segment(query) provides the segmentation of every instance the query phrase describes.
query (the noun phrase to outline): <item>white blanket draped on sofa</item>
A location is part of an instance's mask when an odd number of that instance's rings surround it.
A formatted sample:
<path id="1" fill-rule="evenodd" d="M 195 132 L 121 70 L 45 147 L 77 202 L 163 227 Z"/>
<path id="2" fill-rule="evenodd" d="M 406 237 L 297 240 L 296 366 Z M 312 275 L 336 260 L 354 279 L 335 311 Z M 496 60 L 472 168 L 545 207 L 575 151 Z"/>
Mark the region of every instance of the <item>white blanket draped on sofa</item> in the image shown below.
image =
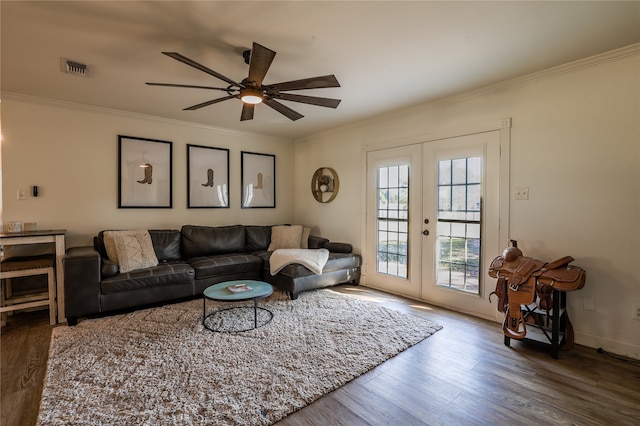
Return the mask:
<path id="1" fill-rule="evenodd" d="M 329 250 L 322 248 L 324 249 L 278 249 L 273 252 L 270 258 L 270 272 L 272 276 L 275 275 L 287 265 L 295 263 L 303 265 L 316 274 L 320 275 L 329 257 Z"/>

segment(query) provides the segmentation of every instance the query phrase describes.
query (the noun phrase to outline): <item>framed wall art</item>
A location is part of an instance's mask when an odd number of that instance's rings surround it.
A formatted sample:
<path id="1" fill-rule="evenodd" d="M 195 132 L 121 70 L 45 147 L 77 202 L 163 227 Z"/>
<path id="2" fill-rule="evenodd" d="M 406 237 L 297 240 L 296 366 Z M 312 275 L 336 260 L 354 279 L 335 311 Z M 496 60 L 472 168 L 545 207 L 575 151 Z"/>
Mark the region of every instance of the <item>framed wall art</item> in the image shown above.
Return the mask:
<path id="1" fill-rule="evenodd" d="M 228 186 L 229 186 L 229 149 L 218 148 L 187 144 L 187 182 L 188 208 L 229 208 Z"/>
<path id="2" fill-rule="evenodd" d="M 241 151 L 241 181 L 242 191 L 241 198 L 242 208 L 275 208 L 275 198 L 276 194 L 275 189 L 275 155 Z"/>
<path id="3" fill-rule="evenodd" d="M 118 135 L 118 208 L 172 208 L 172 142 Z"/>

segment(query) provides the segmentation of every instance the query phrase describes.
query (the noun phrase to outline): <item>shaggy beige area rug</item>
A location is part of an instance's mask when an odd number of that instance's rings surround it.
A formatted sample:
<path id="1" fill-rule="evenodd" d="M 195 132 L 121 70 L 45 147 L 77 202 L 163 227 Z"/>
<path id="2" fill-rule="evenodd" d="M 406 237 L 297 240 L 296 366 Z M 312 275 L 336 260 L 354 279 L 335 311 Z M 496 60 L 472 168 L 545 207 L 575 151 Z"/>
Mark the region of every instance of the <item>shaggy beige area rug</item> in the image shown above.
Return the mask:
<path id="1" fill-rule="evenodd" d="M 70 424 L 97 425 L 260 425 L 273 423 L 302 408 L 434 333 L 442 327 L 431 322 L 329 290 L 302 292 L 297 300 L 291 302 L 284 294 L 276 293 L 259 304 L 273 312 L 273 320 L 264 326 L 244 333 L 213 333 L 202 326 L 202 299 L 103 318 L 82 321 L 75 327 L 58 327 L 53 330 L 48 363 L 38 421 L 40 425 Z M 228 315 L 253 317 L 253 311 L 231 310 Z M 208 311 L 230 306 L 207 302 Z"/>

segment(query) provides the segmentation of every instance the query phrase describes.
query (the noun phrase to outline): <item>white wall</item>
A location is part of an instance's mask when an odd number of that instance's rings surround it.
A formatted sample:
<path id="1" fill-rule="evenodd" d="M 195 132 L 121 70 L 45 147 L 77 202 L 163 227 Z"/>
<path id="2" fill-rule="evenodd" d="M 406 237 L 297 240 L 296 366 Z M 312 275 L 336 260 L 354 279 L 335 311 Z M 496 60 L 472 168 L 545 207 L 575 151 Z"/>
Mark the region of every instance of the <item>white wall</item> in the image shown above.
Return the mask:
<path id="1" fill-rule="evenodd" d="M 576 342 L 640 359 L 640 321 L 632 320 L 632 305 L 640 303 L 640 276 L 635 269 L 640 261 L 640 45 L 632 48 L 612 53 L 478 91 L 388 115 L 297 141 L 295 153 L 295 221 L 314 224 L 332 239 L 353 243 L 362 252 L 364 212 L 363 207 L 364 145 L 407 140 L 428 140 L 430 134 L 452 134 L 480 123 L 495 122 L 503 118 L 512 117 L 510 176 L 511 187 L 530 187 L 530 200 L 510 202 L 510 237 L 517 240 L 526 255 L 549 261 L 570 254 L 587 272 L 586 288 L 568 295 L 568 311 L 576 332 Z M 322 166 L 333 167 L 340 177 L 340 193 L 333 203 L 322 205 L 314 201 L 308 187 L 313 171 Z M 595 311 L 584 310 L 583 299 L 595 301 Z"/>
<path id="2" fill-rule="evenodd" d="M 362 253 L 364 210 L 364 145 L 392 141 L 429 139 L 429 134 L 444 134 L 509 117 L 513 119 L 511 138 L 511 187 L 529 186 L 529 201 L 511 201 L 510 234 L 529 256 L 547 260 L 569 254 L 577 259 L 575 263 L 587 269 L 588 279 L 585 288 L 569 295 L 569 312 L 576 331 L 576 342 L 640 359 L 640 322 L 631 319 L 632 304 L 640 304 L 640 278 L 634 269 L 640 260 L 640 46 L 631 53 L 616 59 L 611 55 L 572 67 L 556 69 L 525 82 L 501 84 L 469 95 L 443 100 L 317 135 L 294 144 L 284 140 L 231 132 L 115 112 L 2 95 L 2 171 L 3 221 L 37 222 L 41 229 L 66 228 L 68 247 L 91 243 L 91 236 L 103 228 L 176 228 L 184 224 L 267 224 L 293 222 L 314 226 L 314 233 L 339 241 L 351 242 Z M 173 141 L 173 209 L 117 209 L 117 138 L 118 134 Z M 230 209 L 186 209 L 186 147 L 189 143 L 230 149 Z M 277 209 L 240 209 L 240 154 L 241 150 L 276 154 L 277 172 Z M 335 201 L 328 204 L 317 203 L 310 193 L 310 180 L 318 167 L 333 167 L 340 176 L 340 191 Z M 18 188 L 29 191 L 32 185 L 40 186 L 41 196 L 18 202 L 15 195 Z M 583 310 L 583 299 L 595 301 L 595 311 Z"/>
<path id="3" fill-rule="evenodd" d="M 15 96 L 4 96 L 2 100 L 2 125 L 3 221 L 38 222 L 38 229 L 67 229 L 67 247 L 92 244 L 92 236 L 102 229 L 151 228 L 177 228 L 185 224 L 210 225 L 291 223 L 293 216 L 293 144 L 289 141 L 256 135 L 237 133 L 106 110 L 48 102 Z M 173 209 L 118 209 L 118 134 L 173 142 Z M 186 147 L 187 143 L 230 149 L 230 209 L 187 209 Z M 242 150 L 276 155 L 276 209 L 240 209 L 240 159 Z M 27 190 L 27 200 L 18 201 L 16 195 L 18 188 Z M 31 196 L 31 188 L 35 184 L 41 189 L 38 198 Z"/>

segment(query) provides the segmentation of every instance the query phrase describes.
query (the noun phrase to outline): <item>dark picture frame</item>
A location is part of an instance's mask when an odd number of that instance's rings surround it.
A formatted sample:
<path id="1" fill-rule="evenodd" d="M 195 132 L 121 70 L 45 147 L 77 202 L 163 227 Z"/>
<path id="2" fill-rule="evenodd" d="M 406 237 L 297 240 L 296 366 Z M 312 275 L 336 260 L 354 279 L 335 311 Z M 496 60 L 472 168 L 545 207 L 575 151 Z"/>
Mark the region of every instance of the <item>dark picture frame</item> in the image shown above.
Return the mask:
<path id="1" fill-rule="evenodd" d="M 118 135 L 118 208 L 172 208 L 172 142 L 160 140 L 143 138 L 130 136 Z"/>
<path id="2" fill-rule="evenodd" d="M 241 208 L 275 208 L 276 204 L 276 192 L 275 155 L 241 151 Z"/>
<path id="3" fill-rule="evenodd" d="M 199 145 L 187 144 L 187 180 L 188 208 L 229 208 L 229 149 L 210 147 Z"/>

